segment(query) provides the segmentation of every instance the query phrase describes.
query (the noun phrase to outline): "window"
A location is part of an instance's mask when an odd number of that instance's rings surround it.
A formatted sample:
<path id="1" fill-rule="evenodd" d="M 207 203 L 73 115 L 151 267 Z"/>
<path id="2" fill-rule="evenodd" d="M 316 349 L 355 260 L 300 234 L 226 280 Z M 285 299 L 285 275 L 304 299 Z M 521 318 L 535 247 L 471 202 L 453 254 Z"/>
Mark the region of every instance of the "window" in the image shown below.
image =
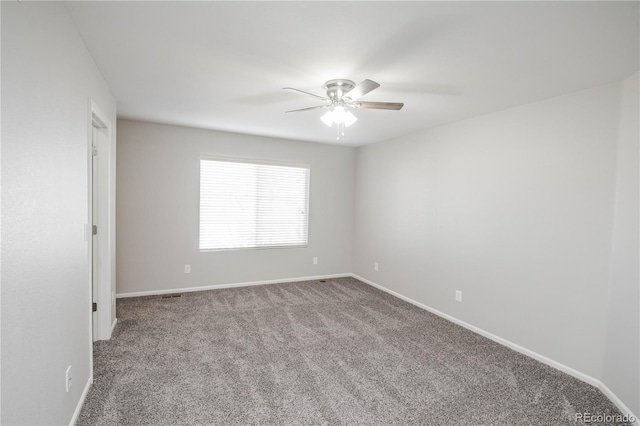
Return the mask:
<path id="1" fill-rule="evenodd" d="M 201 251 L 258 248 L 306 247 L 308 240 L 308 194 L 310 169 L 307 165 L 202 155 L 200 159 L 200 216 L 199 247 Z"/>

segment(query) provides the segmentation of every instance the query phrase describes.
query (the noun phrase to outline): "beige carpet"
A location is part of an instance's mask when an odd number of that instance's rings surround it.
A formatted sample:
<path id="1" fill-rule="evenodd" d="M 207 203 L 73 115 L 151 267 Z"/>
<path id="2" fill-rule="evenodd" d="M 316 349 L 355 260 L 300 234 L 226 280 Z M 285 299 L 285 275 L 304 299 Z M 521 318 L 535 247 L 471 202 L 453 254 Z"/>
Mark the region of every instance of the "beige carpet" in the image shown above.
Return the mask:
<path id="1" fill-rule="evenodd" d="M 575 413 L 620 415 L 614 405 L 595 388 L 352 278 L 331 279 L 189 293 L 173 298 L 148 297 L 117 300 L 118 323 L 112 340 L 94 344 L 95 379 L 77 425 L 182 425 L 207 424 L 313 425 L 320 424 L 343 425 L 576 425 Z M 598 424 L 625 424 L 608 422 Z"/>

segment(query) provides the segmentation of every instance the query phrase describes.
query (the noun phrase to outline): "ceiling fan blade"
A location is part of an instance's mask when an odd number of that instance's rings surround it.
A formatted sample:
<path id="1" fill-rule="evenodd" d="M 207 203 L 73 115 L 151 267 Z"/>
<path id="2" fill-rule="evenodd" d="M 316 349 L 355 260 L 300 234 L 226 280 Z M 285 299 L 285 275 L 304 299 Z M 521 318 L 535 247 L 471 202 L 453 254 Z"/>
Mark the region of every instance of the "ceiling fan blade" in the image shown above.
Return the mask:
<path id="1" fill-rule="evenodd" d="M 286 113 L 293 112 L 307 111 L 308 110 L 320 109 L 328 107 L 328 105 L 318 105 L 320 106 L 316 106 L 299 109 L 294 110 L 286 111 Z"/>
<path id="2" fill-rule="evenodd" d="M 297 89 L 289 87 L 285 87 L 282 89 L 286 90 L 290 90 L 305 94 L 319 99 L 326 100 L 326 98 L 315 94 L 304 91 Z"/>
<path id="3" fill-rule="evenodd" d="M 343 96 L 349 97 L 352 101 L 356 100 L 380 86 L 380 84 L 371 80 L 366 79 L 360 83 Z"/>
<path id="4" fill-rule="evenodd" d="M 400 110 L 405 105 L 402 103 L 380 102 L 356 102 L 350 105 L 356 108 L 371 109 L 394 110 Z"/>

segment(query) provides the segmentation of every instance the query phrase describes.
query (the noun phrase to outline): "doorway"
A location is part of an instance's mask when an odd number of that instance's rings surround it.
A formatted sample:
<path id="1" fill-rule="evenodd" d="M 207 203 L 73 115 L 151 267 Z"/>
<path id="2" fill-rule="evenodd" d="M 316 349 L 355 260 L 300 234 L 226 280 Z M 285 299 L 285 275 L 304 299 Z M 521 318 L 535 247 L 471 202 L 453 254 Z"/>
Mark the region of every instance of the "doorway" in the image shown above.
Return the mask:
<path id="1" fill-rule="evenodd" d="M 115 216 L 113 188 L 114 184 L 113 161 L 110 136 L 111 130 L 110 124 L 92 102 L 91 109 L 91 134 L 89 140 L 89 186 L 89 226 L 88 232 L 90 236 L 89 257 L 91 292 L 91 342 L 110 339 L 112 330 L 115 325 L 115 238 L 114 234 Z"/>

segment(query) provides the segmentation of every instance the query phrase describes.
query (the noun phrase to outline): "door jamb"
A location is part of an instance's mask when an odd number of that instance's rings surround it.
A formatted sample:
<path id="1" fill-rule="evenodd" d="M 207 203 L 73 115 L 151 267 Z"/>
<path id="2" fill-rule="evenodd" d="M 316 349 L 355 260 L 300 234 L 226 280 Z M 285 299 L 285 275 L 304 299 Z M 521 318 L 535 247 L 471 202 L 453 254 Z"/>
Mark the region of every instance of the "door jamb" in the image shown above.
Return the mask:
<path id="1" fill-rule="evenodd" d="M 113 128 L 110 122 L 94 101 L 90 99 L 88 126 L 87 166 L 88 174 L 88 224 L 86 228 L 88 247 L 89 289 L 92 288 L 93 250 L 92 237 L 93 213 L 92 201 L 93 189 L 93 127 L 105 129 L 106 139 L 102 155 L 106 157 L 106 171 L 107 185 L 108 190 L 99 192 L 100 201 L 106 202 L 108 214 L 106 218 L 98 218 L 99 233 L 102 228 L 104 237 L 98 247 L 98 254 L 104 262 L 106 273 L 98 277 L 97 314 L 97 340 L 106 340 L 111 337 L 112 325 L 111 321 L 112 311 L 112 294 L 115 290 L 113 283 L 115 279 L 113 268 L 115 261 L 113 247 L 113 227 L 115 210 L 113 206 L 114 201 L 111 193 L 114 183 L 112 147 L 113 141 L 112 134 Z M 93 334 L 91 305 L 93 301 L 91 291 L 90 289 L 87 310 L 89 315 L 89 339 L 92 352 L 93 344 Z"/>

